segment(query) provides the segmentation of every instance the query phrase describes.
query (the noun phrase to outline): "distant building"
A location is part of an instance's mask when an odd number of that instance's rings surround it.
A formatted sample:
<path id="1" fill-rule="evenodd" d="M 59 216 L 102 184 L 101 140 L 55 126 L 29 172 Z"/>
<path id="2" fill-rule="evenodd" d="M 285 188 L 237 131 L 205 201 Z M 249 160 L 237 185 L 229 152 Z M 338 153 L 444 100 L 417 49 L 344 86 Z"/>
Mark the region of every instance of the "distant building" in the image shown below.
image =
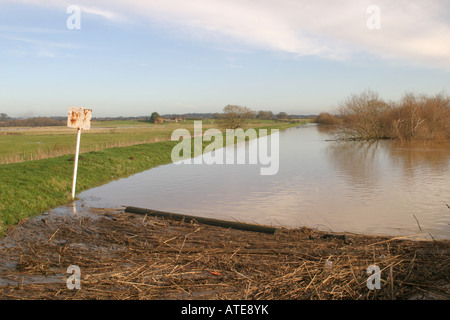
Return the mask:
<path id="1" fill-rule="evenodd" d="M 172 117 L 166 117 L 162 120 L 165 122 L 179 122 L 183 120 L 184 120 L 182 116 L 176 116 Z"/>

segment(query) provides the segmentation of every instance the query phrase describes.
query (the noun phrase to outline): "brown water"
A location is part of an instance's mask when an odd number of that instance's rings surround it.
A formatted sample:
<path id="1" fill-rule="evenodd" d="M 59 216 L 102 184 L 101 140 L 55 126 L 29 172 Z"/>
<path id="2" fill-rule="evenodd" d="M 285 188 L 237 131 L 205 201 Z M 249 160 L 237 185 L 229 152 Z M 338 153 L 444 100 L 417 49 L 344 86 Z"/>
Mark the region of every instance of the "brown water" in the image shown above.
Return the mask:
<path id="1" fill-rule="evenodd" d="M 93 207 L 108 207 L 133 206 L 187 214 L 290 227 L 307 226 L 331 231 L 394 235 L 417 235 L 428 238 L 450 238 L 450 209 L 445 205 L 450 203 L 450 147 L 446 145 L 409 145 L 391 141 L 367 142 L 347 142 L 325 141 L 332 138 L 325 128 L 313 124 L 280 132 L 280 160 L 278 174 L 271 176 L 260 176 L 260 165 L 166 165 L 80 193 L 80 204 Z"/>

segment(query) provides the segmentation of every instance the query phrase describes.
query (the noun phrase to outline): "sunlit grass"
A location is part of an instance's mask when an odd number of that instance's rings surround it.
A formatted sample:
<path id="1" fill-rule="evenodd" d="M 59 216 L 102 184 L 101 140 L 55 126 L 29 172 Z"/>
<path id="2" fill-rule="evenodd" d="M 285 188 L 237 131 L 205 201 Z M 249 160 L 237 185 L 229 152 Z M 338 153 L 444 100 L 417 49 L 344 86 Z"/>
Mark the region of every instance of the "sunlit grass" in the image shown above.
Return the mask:
<path id="1" fill-rule="evenodd" d="M 50 158 L 74 153 L 76 138 L 76 130 L 65 127 L 44 127 L 40 128 L 16 128 L 12 130 L 3 131 L 0 135 L 0 164 L 5 164 Z M 184 128 L 193 133 L 194 120 L 188 120 L 177 123 L 169 122 L 157 125 L 151 123 L 133 120 L 117 121 L 97 121 L 92 123 L 92 130 L 82 131 L 80 152 L 100 151 L 108 148 L 129 146 L 137 144 L 150 143 L 169 140 L 173 131 L 178 128 Z M 249 124 L 255 128 L 266 126 L 276 126 L 280 128 L 292 126 L 292 123 L 276 122 L 269 120 L 254 120 Z M 203 129 L 211 128 L 215 126 L 214 120 L 203 120 Z"/>

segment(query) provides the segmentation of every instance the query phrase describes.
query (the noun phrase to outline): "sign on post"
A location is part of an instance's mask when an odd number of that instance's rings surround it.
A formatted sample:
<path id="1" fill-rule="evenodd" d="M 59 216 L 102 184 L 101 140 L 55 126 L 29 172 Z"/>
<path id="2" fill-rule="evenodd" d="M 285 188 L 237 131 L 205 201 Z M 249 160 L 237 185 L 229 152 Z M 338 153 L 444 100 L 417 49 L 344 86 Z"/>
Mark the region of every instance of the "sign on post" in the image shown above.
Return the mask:
<path id="1" fill-rule="evenodd" d="M 67 126 L 71 128 L 78 128 L 86 130 L 90 130 L 90 122 L 92 113 L 92 109 L 86 109 L 79 107 L 69 107 Z"/>
<path id="2" fill-rule="evenodd" d="M 75 192 L 77 172 L 79 153 L 80 142 L 81 132 L 82 129 L 86 130 L 90 130 L 90 123 L 91 119 L 92 111 L 91 109 L 87 109 L 75 107 L 69 107 L 67 126 L 71 128 L 77 128 L 77 136 L 76 149 L 74 163 L 74 165 L 72 191 L 71 195 L 73 200 L 75 197 Z"/>

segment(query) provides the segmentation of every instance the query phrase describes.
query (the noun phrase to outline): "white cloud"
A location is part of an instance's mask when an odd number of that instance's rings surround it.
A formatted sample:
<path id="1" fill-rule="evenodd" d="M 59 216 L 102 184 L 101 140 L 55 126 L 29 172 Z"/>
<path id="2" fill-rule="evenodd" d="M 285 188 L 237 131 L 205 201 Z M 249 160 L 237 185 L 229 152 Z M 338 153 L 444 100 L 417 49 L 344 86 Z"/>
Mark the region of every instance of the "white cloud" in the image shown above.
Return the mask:
<path id="1" fill-rule="evenodd" d="M 55 52 L 54 52 L 47 50 L 38 50 L 36 53 L 37 57 L 46 58 L 54 58 L 58 56 L 59 55 Z"/>
<path id="2" fill-rule="evenodd" d="M 18 43 L 18 46 L 14 46 L 8 45 L 8 49 L 1 51 L 10 56 L 19 57 L 34 56 L 40 58 L 69 58 L 74 57 L 73 51 L 80 47 L 71 43 L 63 42 L 52 41 L 48 41 L 37 39 L 33 39 L 28 37 L 12 36 L 6 36 L 0 34 L 0 40 L 5 40 Z"/>
<path id="3" fill-rule="evenodd" d="M 46 28 L 32 27 L 14 26 L 10 26 L 0 25 L 0 32 L 13 33 L 24 33 L 39 34 L 37 33 L 44 34 L 61 34 L 67 31 L 63 30 L 59 30 Z"/>
<path id="4" fill-rule="evenodd" d="M 77 48 L 78 46 L 71 43 L 63 42 L 49 41 L 33 39 L 23 37 L 19 37 L 0 35 L 0 39 L 2 39 L 19 42 L 31 44 L 38 46 L 43 46 L 56 48 L 71 49 Z"/>
<path id="5" fill-rule="evenodd" d="M 94 1 L 77 0 L 78 5 L 86 12 L 112 20 L 126 19 L 130 22 L 134 19 L 143 19 L 178 36 L 194 38 L 216 43 L 231 45 L 235 47 L 255 48 L 283 52 L 298 56 L 312 55 L 328 59 L 348 60 L 365 55 L 403 62 L 407 61 L 421 65 L 439 67 L 450 70 L 450 6 L 447 0 L 345 0 L 341 1 L 263 0 L 101 0 Z M 371 5 L 379 5 L 381 12 L 381 30 L 369 30 L 365 24 L 370 15 L 365 10 Z M 67 1 L 50 0 L 46 5 L 60 6 L 72 4 Z M 41 4 L 39 0 L 28 0 L 24 3 Z"/>
<path id="6" fill-rule="evenodd" d="M 79 6 L 79 9 L 80 7 L 82 13 L 86 13 L 103 17 L 104 18 L 111 20 L 120 21 L 125 21 L 126 19 L 120 14 L 113 12 L 109 10 L 99 9 L 101 8 L 90 6 Z"/>

